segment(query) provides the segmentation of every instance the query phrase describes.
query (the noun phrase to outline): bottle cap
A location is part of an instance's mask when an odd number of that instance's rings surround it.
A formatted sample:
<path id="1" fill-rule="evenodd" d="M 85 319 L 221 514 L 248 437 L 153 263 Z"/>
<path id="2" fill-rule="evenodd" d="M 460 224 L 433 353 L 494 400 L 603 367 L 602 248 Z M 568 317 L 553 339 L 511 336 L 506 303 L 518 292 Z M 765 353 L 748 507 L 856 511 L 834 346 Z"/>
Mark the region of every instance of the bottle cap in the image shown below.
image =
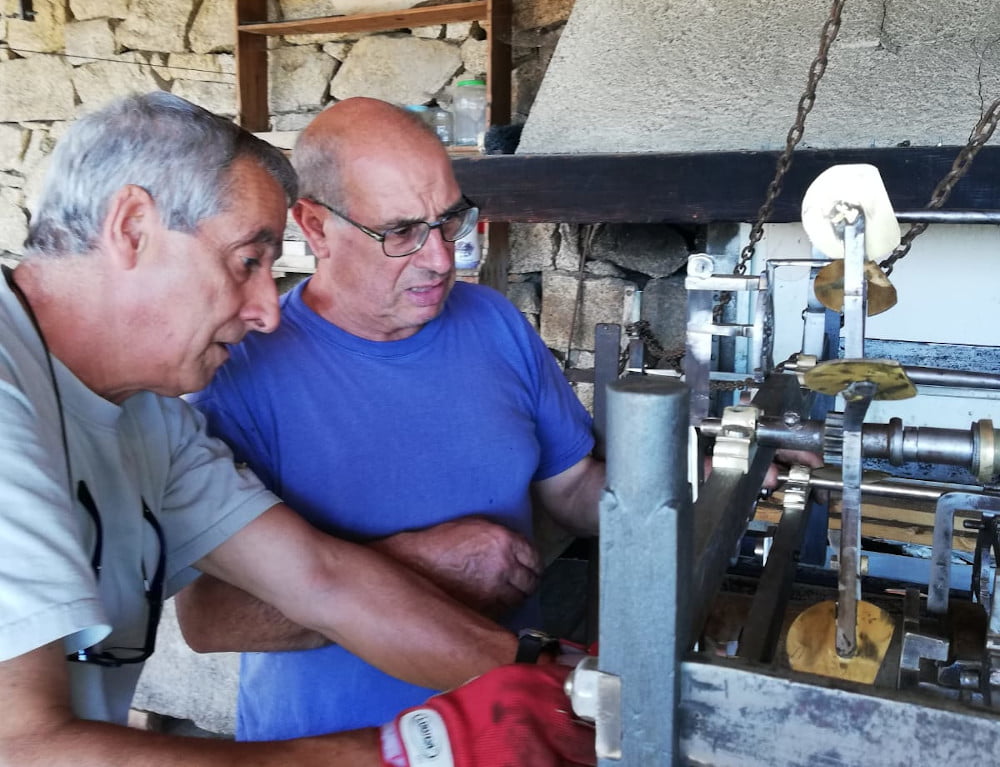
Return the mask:
<path id="1" fill-rule="evenodd" d="M 485 86 L 485 82 L 480 79 L 468 79 L 466 80 L 458 81 L 456 86 Z"/>

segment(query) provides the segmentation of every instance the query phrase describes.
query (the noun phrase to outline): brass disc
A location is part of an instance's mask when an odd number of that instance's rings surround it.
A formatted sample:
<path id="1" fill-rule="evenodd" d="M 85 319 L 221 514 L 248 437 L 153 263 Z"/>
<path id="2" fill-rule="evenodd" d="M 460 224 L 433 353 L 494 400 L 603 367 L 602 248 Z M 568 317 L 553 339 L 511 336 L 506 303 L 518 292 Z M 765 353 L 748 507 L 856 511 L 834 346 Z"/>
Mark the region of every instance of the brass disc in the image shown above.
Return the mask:
<path id="1" fill-rule="evenodd" d="M 838 359 L 825 361 L 810 369 L 803 376 L 804 384 L 809 389 L 830 395 L 836 395 L 843 391 L 852 383 L 859 381 L 869 381 L 877 385 L 876 400 L 893 400 L 906 399 L 916 395 L 916 388 L 909 379 L 902 365 L 897 360 L 873 358 L 863 359 Z"/>
<path id="2" fill-rule="evenodd" d="M 865 260 L 864 276 L 868 283 L 867 292 L 867 316 L 874 316 L 887 310 L 897 303 L 897 294 L 894 287 L 875 261 Z M 844 296 L 844 260 L 835 260 L 820 269 L 814 281 L 814 291 L 819 301 L 829 309 L 839 312 L 843 310 Z"/>
<path id="3" fill-rule="evenodd" d="M 786 649 L 791 669 L 803 672 L 868 684 L 873 684 L 891 641 L 895 625 L 891 616 L 879 607 L 864 601 L 857 602 L 857 653 L 851 658 L 839 658 L 836 649 L 836 602 L 827 600 L 813 605 L 804 611 L 793 621 L 786 638 Z"/>

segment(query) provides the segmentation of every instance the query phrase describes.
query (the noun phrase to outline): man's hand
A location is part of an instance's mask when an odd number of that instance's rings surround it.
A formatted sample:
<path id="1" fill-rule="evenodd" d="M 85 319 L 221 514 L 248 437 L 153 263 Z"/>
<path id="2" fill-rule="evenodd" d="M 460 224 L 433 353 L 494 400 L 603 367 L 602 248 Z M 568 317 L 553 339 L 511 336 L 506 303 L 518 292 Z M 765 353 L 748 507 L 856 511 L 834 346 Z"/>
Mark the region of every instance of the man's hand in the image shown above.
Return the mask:
<path id="1" fill-rule="evenodd" d="M 595 765 L 594 729 L 572 715 L 570 700 L 564 692 L 564 684 L 571 668 L 557 664 L 541 665 L 515 664 L 497 668 L 454 690 L 431 698 L 423 705 L 404 712 L 381 730 L 382 759 L 384 767 L 418 767 L 431 764 L 441 767 L 562 767 L 566 765 Z"/>
<path id="2" fill-rule="evenodd" d="M 518 605 L 537 589 L 543 568 L 539 555 L 530 542 L 518 533 L 480 517 L 467 517 L 422 530 L 400 533 L 372 543 L 371 547 L 418 571 L 456 599 L 484 614 L 495 617 L 502 616 Z"/>

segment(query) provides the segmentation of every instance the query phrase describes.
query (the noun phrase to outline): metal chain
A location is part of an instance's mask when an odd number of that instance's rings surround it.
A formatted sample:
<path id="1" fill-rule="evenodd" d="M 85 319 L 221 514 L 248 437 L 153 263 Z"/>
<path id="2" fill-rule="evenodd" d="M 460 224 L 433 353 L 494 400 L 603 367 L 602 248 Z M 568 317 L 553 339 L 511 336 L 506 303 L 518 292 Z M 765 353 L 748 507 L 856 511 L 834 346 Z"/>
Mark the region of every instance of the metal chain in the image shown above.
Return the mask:
<path id="1" fill-rule="evenodd" d="M 782 189 L 784 177 L 791 165 L 793 152 L 803 135 L 805 121 L 814 104 L 818 85 L 825 72 L 828 62 L 828 53 L 839 32 L 843 7 L 846 0 L 834 0 L 829 17 L 822 27 L 819 50 L 810 67 L 806 88 L 799 100 L 795 122 L 787 134 L 785 149 L 777 161 L 775 176 L 768 187 L 764 202 L 758 212 L 758 217 L 751 230 L 748 243 L 743 249 L 739 260 L 734 270 L 734 274 L 745 274 L 748 265 L 763 234 L 763 228 L 773 211 L 774 203 Z"/>
<path id="2" fill-rule="evenodd" d="M 733 274 L 744 275 L 755 252 L 756 246 L 762 237 L 765 223 L 770 219 L 775 201 L 782 191 L 784 177 L 791 166 L 793 152 L 804 134 L 805 121 L 815 102 L 817 87 L 826 70 L 829 51 L 839 32 L 845 0 L 834 0 L 828 17 L 821 30 L 819 50 L 810 66 L 806 88 L 798 102 L 795 120 L 786 137 L 786 145 L 776 164 L 775 175 L 767 189 L 764 201 L 759 209 L 757 218 L 752 227 L 747 243 L 743 248 Z M 721 322 L 724 310 L 732 298 L 732 292 L 723 292 L 713 314 L 715 322 Z"/>
<path id="3" fill-rule="evenodd" d="M 1000 119 L 1000 98 L 986 110 L 971 132 L 968 143 L 957 155 L 950 170 L 941 180 L 935 188 L 925 209 L 931 210 L 940 208 L 950 195 L 954 187 L 967 171 L 976 155 L 992 136 Z M 888 277 L 892 272 L 895 263 L 907 255 L 914 239 L 928 228 L 928 222 L 919 222 L 912 225 L 902 237 L 900 243 L 889 257 L 880 262 L 879 266 Z"/>
<path id="4" fill-rule="evenodd" d="M 651 330 L 648 320 L 640 320 L 626 326 L 627 335 L 636 337 L 643 341 L 645 351 L 652 357 L 654 364 L 665 361 L 670 362 L 670 368 L 683 374 L 681 363 L 686 353 L 686 347 L 677 347 L 667 350 Z M 710 381 L 710 389 L 716 391 L 732 391 L 746 389 L 756 385 L 753 378 L 748 377 L 742 380 L 728 381 Z M 619 367 L 619 375 L 625 371 L 628 359 L 628 351 L 624 350 L 621 356 Z"/>

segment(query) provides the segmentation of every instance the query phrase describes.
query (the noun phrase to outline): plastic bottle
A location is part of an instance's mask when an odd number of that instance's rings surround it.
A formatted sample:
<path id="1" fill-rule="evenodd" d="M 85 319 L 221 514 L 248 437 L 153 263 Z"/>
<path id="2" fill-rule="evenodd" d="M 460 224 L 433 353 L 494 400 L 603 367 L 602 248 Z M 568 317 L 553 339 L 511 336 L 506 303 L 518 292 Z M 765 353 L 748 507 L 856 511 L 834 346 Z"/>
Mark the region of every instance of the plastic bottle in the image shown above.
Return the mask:
<path id="1" fill-rule="evenodd" d="M 454 143 L 461 146 L 474 146 L 479 143 L 481 134 L 485 133 L 486 123 L 486 90 L 484 81 L 476 79 L 458 81 L 454 90 L 453 104 L 454 118 Z"/>
<path id="2" fill-rule="evenodd" d="M 447 146 L 452 144 L 454 140 L 452 116 L 450 112 L 440 107 L 432 107 L 429 112 L 430 116 L 429 123 L 443 143 Z"/>
<path id="3" fill-rule="evenodd" d="M 478 268 L 481 258 L 482 249 L 481 244 L 481 239 L 485 229 L 485 222 L 478 222 L 476 227 L 466 235 L 455 242 L 455 265 L 457 269 L 473 269 Z"/>

